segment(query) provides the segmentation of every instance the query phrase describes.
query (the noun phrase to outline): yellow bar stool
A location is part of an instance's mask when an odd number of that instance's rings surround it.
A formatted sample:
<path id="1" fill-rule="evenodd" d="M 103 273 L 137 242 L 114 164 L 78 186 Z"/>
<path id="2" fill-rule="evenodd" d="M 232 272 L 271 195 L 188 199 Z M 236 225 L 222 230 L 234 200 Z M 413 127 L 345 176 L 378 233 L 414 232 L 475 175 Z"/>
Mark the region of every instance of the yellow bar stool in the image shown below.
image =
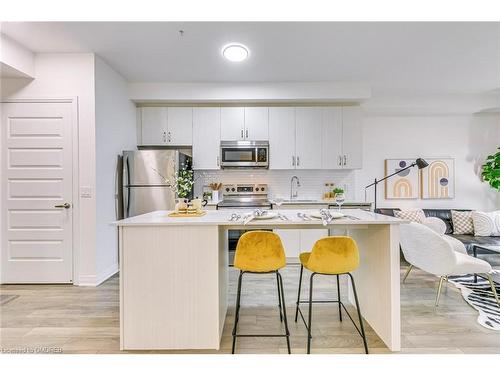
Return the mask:
<path id="1" fill-rule="evenodd" d="M 286 308 L 282 277 L 278 270 L 286 266 L 285 254 L 280 237 L 275 233 L 268 231 L 250 231 L 242 235 L 238 242 L 235 254 L 234 263 L 234 267 L 240 269 L 238 281 L 235 320 L 232 335 L 233 336 L 232 353 L 235 353 L 236 337 L 286 337 L 287 345 L 289 354 L 291 353 L 289 335 L 290 337 L 287 320 Z M 276 273 L 278 296 L 278 304 L 280 315 L 280 321 L 284 321 L 285 330 L 285 334 L 269 334 L 251 335 L 237 334 L 237 328 L 239 319 L 242 281 L 243 275 L 247 273 L 262 274 Z"/>
<path id="2" fill-rule="evenodd" d="M 307 354 L 310 354 L 311 343 L 312 303 L 338 303 L 339 315 L 340 322 L 342 319 L 342 308 L 343 308 L 359 333 L 362 337 L 366 354 L 368 354 L 368 348 L 354 280 L 350 272 L 356 269 L 359 264 L 359 251 L 356 243 L 352 238 L 343 236 L 333 236 L 320 239 L 315 243 L 311 252 L 300 253 L 300 259 L 301 265 L 295 317 L 297 323 L 299 312 L 308 333 L 307 350 Z M 338 299 L 334 301 L 313 301 L 313 278 L 317 275 L 337 276 L 337 291 Z M 340 280 L 339 276 L 345 274 L 349 275 L 352 285 L 359 321 L 359 328 L 356 324 L 342 302 L 340 296 Z M 303 272 L 304 268 L 312 272 L 310 278 L 309 301 L 300 301 L 301 288 Z M 308 321 L 307 324 L 300 308 L 300 303 L 308 303 Z"/>

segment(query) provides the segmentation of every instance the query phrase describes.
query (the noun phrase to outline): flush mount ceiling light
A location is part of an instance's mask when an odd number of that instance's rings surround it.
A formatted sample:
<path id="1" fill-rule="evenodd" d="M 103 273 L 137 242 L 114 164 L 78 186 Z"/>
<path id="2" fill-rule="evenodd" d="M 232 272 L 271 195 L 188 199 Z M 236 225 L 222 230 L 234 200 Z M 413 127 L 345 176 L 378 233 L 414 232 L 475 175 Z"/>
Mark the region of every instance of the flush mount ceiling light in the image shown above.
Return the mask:
<path id="1" fill-rule="evenodd" d="M 222 49 L 222 55 L 228 60 L 234 62 L 239 62 L 243 61 L 248 58 L 249 54 L 249 50 L 245 45 L 238 43 L 232 43 L 225 45 Z"/>

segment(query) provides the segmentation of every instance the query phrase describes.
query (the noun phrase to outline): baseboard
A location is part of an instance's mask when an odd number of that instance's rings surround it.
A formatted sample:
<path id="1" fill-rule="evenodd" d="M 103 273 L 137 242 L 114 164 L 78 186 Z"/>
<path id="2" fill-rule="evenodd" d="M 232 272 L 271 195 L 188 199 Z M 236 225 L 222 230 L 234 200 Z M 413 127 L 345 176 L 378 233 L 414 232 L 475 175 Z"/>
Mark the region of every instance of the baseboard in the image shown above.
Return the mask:
<path id="1" fill-rule="evenodd" d="M 79 277 L 78 284 L 74 285 L 83 286 L 93 286 L 95 287 L 101 284 L 117 273 L 119 270 L 118 262 L 110 266 L 101 272 L 97 275 L 84 275 Z"/>

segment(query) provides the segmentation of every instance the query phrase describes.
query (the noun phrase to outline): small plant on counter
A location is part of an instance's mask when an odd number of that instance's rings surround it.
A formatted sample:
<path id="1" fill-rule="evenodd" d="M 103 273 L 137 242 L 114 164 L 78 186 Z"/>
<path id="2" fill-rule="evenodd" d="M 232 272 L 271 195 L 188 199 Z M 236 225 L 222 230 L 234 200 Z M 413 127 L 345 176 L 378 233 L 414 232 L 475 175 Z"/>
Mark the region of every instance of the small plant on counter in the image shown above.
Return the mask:
<path id="1" fill-rule="evenodd" d="M 484 181 L 486 181 L 495 189 L 500 191 L 500 151 L 493 155 L 488 155 L 486 162 L 483 166 L 482 174 Z M 500 147 L 497 148 L 500 150 Z"/>
<path id="2" fill-rule="evenodd" d="M 338 194 L 342 194 L 344 193 L 344 189 L 340 188 L 336 187 L 338 188 L 333 189 L 332 193 L 335 195 Z"/>

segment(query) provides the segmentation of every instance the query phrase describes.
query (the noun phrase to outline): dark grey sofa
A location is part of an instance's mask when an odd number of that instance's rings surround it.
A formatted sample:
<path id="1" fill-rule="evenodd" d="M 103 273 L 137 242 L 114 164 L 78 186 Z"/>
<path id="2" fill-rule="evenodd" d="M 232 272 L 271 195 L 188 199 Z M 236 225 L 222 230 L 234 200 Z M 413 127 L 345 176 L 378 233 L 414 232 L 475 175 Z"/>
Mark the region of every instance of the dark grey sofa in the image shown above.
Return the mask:
<path id="1" fill-rule="evenodd" d="M 500 246 L 500 237 L 493 237 L 475 236 L 472 234 L 467 235 L 463 234 L 453 234 L 453 224 L 451 214 L 451 209 L 423 209 L 424 213 L 427 217 L 436 217 L 442 219 L 446 225 L 446 234 L 451 236 L 461 241 L 465 246 L 468 252 L 472 255 L 474 245 L 493 245 Z M 399 210 L 398 208 L 379 208 L 374 211 L 378 213 L 390 216 L 394 216 L 394 211 Z M 498 253 L 484 250 L 477 250 L 477 254 L 494 254 L 498 255 Z M 472 211 L 467 209 L 452 209 L 455 211 Z"/>

